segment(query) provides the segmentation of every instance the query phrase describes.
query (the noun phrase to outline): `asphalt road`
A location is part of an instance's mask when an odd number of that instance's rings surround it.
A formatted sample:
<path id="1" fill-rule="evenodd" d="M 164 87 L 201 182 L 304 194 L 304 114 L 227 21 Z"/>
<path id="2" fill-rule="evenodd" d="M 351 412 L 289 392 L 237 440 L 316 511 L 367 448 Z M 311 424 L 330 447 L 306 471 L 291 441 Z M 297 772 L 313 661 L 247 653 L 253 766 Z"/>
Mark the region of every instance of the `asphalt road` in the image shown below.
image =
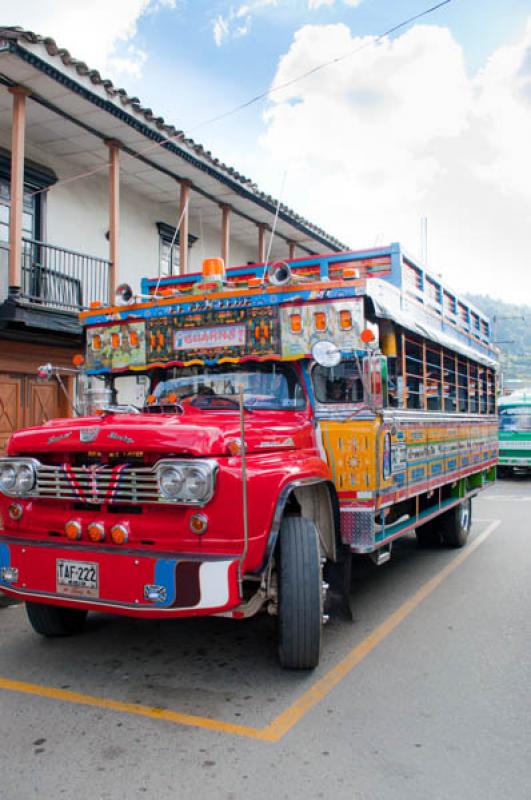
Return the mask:
<path id="1" fill-rule="evenodd" d="M 355 564 L 352 594 L 354 622 L 332 621 L 326 628 L 322 665 L 312 674 L 283 672 L 276 663 L 273 619 L 261 618 L 240 623 L 221 619 L 159 623 L 93 616 L 83 637 L 44 641 L 30 630 L 22 605 L 0 609 L 0 800 L 159 798 L 237 800 L 251 796 L 282 798 L 333 798 L 337 800 L 472 800 L 531 799 L 530 730 L 530 668 L 531 478 L 502 481 L 474 502 L 473 538 L 464 550 L 420 550 L 413 536 L 397 543 L 390 563 L 378 569 L 363 559 Z"/>

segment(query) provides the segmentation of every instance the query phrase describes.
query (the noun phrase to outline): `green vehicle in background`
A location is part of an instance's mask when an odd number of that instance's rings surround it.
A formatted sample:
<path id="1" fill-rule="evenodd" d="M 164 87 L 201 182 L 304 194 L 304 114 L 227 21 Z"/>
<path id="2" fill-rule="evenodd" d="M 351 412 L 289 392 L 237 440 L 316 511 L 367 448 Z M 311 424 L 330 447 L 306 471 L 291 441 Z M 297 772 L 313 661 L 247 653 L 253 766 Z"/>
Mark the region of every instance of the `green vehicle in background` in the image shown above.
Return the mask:
<path id="1" fill-rule="evenodd" d="M 511 473 L 531 470 L 531 389 L 516 392 L 500 399 L 498 404 L 499 418 L 499 450 L 498 477 L 504 477 Z"/>

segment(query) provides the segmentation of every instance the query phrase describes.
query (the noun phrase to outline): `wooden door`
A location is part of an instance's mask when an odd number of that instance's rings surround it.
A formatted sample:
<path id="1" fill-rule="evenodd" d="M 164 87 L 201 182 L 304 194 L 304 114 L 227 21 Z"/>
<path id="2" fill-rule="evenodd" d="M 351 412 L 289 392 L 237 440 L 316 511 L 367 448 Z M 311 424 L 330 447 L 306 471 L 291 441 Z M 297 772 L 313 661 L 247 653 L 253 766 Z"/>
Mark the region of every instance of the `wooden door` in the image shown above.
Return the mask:
<path id="1" fill-rule="evenodd" d="M 40 425 L 51 419 L 61 416 L 62 412 L 60 401 L 60 390 L 56 381 L 40 382 L 29 376 L 19 376 L 0 373 L 0 455 L 4 454 L 8 439 L 13 432 L 20 428 Z"/>
<path id="2" fill-rule="evenodd" d="M 24 378 L 14 377 L 8 375 L 0 374 L 0 454 L 5 453 L 5 447 L 9 438 L 12 433 L 22 426 L 24 417 L 23 398 L 23 387 Z"/>
<path id="3" fill-rule="evenodd" d="M 60 416 L 58 391 L 59 389 L 56 379 L 49 382 L 39 382 L 30 378 L 26 378 L 26 399 L 24 425 L 29 427 L 43 424 L 49 420 Z"/>

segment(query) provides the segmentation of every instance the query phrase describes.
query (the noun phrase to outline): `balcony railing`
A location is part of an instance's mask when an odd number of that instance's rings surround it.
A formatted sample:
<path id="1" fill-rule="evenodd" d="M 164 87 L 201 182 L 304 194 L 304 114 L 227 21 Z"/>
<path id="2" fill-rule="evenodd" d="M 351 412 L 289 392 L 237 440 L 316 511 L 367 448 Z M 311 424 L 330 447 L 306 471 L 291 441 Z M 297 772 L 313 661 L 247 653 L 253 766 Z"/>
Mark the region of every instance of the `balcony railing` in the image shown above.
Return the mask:
<path id="1" fill-rule="evenodd" d="M 103 259 L 24 237 L 23 242 L 21 265 L 21 298 L 42 307 L 76 312 L 88 307 L 92 301 L 109 302 L 109 287 L 110 261 Z M 7 270 L 9 245 L 0 242 L 0 261 L 4 262 Z"/>

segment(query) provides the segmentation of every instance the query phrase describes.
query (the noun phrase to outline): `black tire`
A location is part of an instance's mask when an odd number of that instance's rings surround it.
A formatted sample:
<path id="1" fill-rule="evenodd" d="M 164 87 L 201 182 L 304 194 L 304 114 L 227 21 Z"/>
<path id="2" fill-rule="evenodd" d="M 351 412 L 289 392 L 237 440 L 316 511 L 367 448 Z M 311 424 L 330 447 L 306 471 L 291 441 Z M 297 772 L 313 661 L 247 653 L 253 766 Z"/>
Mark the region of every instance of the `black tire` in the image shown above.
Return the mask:
<path id="1" fill-rule="evenodd" d="M 499 466 L 498 464 L 497 469 L 497 478 L 500 479 L 506 479 L 506 478 L 510 477 L 510 469 L 504 466 Z"/>
<path id="2" fill-rule="evenodd" d="M 440 527 L 443 544 L 448 547 L 457 548 L 461 548 L 467 543 L 472 521 L 472 505 L 470 497 L 441 515 L 440 520 Z"/>
<path id="3" fill-rule="evenodd" d="M 279 541 L 279 565 L 278 582 L 279 586 L 278 651 L 281 667 L 293 669 L 311 669 L 317 666 L 320 658 L 323 618 L 323 604 L 322 581 L 320 562 L 319 539 L 316 526 L 311 520 L 294 516 L 284 518 L 281 525 Z"/>
<path id="4" fill-rule="evenodd" d="M 26 610 L 29 621 L 36 633 L 46 637 L 58 637 L 74 635 L 83 631 L 85 624 L 87 615 L 87 611 L 79 609 L 69 608 L 31 602 L 26 602 Z"/>
<path id="5" fill-rule="evenodd" d="M 441 526 L 438 517 L 427 522 L 415 529 L 415 531 L 417 542 L 420 547 L 437 547 L 441 545 Z"/>

